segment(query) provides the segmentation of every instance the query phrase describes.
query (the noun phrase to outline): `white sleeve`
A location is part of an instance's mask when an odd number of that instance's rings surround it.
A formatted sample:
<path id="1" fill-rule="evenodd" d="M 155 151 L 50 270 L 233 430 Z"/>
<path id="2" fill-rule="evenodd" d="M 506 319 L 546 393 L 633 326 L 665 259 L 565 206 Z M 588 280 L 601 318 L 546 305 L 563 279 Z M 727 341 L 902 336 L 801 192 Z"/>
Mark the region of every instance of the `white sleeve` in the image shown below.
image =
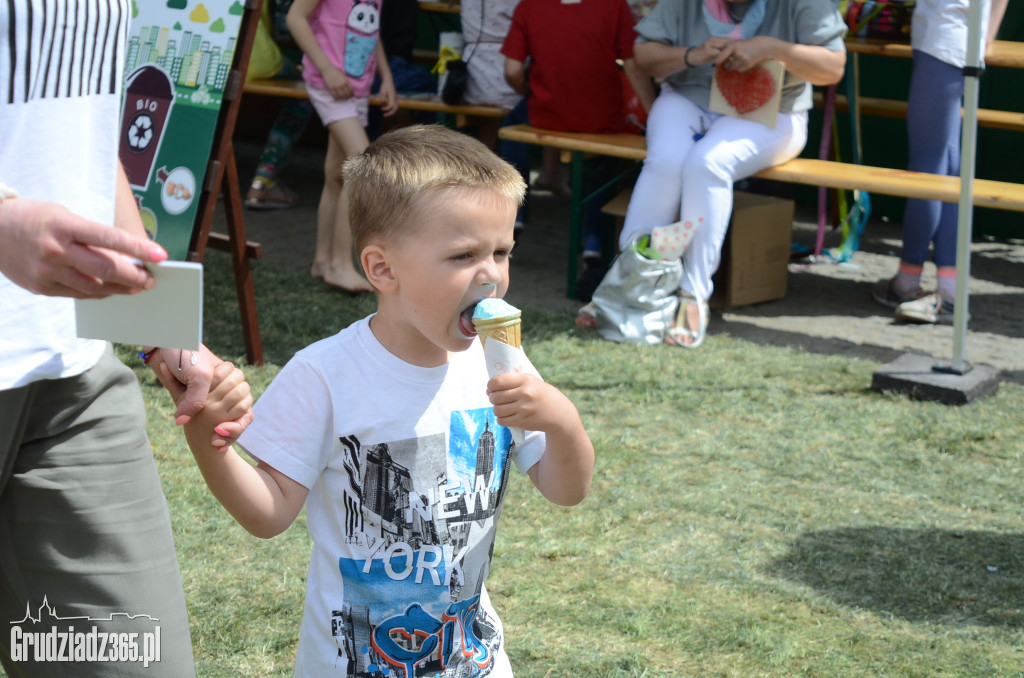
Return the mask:
<path id="1" fill-rule="evenodd" d="M 527 431 L 524 445 L 520 448 L 517 447 L 514 451 L 513 461 L 521 474 L 525 475 L 542 457 L 546 448 L 546 437 L 544 433 L 533 431 Z"/>
<path id="2" fill-rule="evenodd" d="M 306 487 L 311 488 L 326 466 L 332 445 L 333 417 L 332 395 L 322 373 L 307 361 L 297 356 L 286 365 L 254 405 L 254 420 L 238 440 L 239 444 L 249 454 Z"/>

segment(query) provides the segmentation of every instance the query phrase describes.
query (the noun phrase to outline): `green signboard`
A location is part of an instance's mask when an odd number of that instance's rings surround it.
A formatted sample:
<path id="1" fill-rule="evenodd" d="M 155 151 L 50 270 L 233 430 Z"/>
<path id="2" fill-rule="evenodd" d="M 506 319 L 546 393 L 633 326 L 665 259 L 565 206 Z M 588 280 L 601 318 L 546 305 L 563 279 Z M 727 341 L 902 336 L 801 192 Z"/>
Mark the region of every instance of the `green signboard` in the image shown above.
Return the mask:
<path id="1" fill-rule="evenodd" d="M 134 0 L 127 53 L 119 155 L 133 190 L 147 231 L 166 249 L 172 259 L 184 260 L 187 256 L 221 107 L 239 36 L 243 7 L 239 0 Z"/>

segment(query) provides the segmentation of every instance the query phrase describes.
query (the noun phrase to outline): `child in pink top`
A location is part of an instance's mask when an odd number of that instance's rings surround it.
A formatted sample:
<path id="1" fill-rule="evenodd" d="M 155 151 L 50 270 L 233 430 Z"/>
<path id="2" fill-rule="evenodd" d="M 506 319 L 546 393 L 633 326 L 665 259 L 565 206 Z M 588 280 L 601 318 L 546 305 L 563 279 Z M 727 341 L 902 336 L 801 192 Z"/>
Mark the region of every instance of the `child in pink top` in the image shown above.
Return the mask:
<path id="1" fill-rule="evenodd" d="M 370 89 L 376 74 L 381 76 L 380 94 L 384 116 L 389 116 L 397 111 L 397 96 L 391 72 L 379 36 L 380 0 L 295 0 L 287 14 L 287 24 L 294 39 L 303 52 L 303 75 L 311 101 L 330 135 L 325 163 L 325 182 L 318 209 L 316 250 L 311 274 L 330 284 L 352 292 L 373 291 L 354 265 L 346 202 L 341 194 L 340 167 L 347 157 L 361 153 L 370 144 L 364 128 L 367 122 Z"/>

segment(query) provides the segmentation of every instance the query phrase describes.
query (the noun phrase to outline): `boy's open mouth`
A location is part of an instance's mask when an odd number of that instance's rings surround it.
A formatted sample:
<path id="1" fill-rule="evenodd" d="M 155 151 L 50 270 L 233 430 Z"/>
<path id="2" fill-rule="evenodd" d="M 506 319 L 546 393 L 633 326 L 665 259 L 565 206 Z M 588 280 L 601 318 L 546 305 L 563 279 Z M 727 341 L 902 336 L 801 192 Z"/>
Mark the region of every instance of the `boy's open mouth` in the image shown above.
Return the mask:
<path id="1" fill-rule="evenodd" d="M 472 338 L 478 335 L 472 321 L 475 309 L 479 301 L 473 303 L 461 312 L 459 319 L 459 331 L 467 338 Z"/>

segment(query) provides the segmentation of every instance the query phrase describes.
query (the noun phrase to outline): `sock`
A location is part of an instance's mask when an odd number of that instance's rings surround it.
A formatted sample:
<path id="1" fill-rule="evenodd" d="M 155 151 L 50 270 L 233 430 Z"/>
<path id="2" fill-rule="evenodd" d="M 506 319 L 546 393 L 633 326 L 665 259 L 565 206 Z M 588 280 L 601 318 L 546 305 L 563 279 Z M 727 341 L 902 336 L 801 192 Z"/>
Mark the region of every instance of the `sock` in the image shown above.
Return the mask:
<path id="1" fill-rule="evenodd" d="M 894 279 L 893 286 L 894 290 L 901 296 L 906 296 L 920 288 L 920 280 L 923 269 L 923 265 L 916 265 L 901 261 L 899 267 L 897 274 Z"/>
<path id="2" fill-rule="evenodd" d="M 949 267 L 939 267 L 937 270 L 937 285 L 938 291 L 944 299 L 951 300 L 955 299 L 956 283 L 956 268 L 951 266 Z"/>
<path id="3" fill-rule="evenodd" d="M 276 184 L 276 180 L 273 175 L 273 167 L 270 167 L 268 173 L 267 168 L 261 166 L 257 168 L 257 172 L 253 182 L 255 184 L 259 184 L 260 188 L 267 189 L 271 188 Z"/>

